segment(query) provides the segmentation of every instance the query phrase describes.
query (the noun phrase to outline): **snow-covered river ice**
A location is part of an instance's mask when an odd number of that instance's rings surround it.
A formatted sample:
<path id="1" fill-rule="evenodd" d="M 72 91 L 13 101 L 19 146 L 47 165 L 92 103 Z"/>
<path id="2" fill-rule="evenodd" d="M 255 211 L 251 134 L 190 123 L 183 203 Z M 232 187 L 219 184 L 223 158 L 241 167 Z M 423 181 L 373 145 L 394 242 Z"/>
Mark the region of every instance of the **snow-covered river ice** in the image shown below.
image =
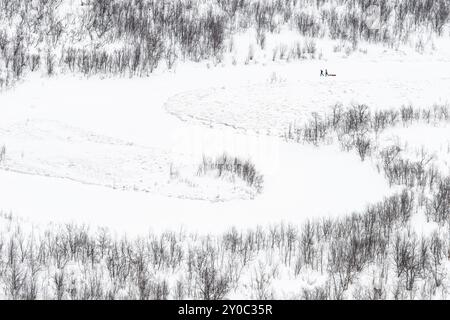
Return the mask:
<path id="1" fill-rule="evenodd" d="M 235 226 L 244 228 L 283 221 L 295 223 L 314 217 L 345 214 L 362 209 L 369 203 L 376 202 L 393 191 L 370 162 L 362 162 L 355 154 L 342 152 L 335 146 L 317 147 L 286 142 L 280 136 L 290 123 L 306 120 L 312 111 L 323 112 L 334 103 L 364 103 L 373 108 L 399 107 L 413 102 L 416 107 L 449 101 L 450 77 L 444 70 L 450 70 L 449 62 L 385 62 L 383 67 L 376 63 L 364 63 L 364 73 L 354 62 L 336 61 L 327 65 L 337 74 L 337 78 L 319 78 L 321 61 L 272 66 L 249 66 L 207 69 L 200 66 L 187 66 L 176 71 L 135 80 L 63 77 L 47 79 L 34 75 L 0 96 L 0 146 L 5 146 L 6 154 L 0 165 L 0 179 L 1 211 L 39 222 L 75 222 L 110 227 L 115 230 L 136 233 L 158 230 L 182 228 L 208 232 L 219 231 Z M 222 181 L 196 178 L 195 173 L 203 155 L 216 156 L 224 152 L 252 160 L 264 177 L 264 191 L 252 199 L 244 195 L 244 188 Z M 173 178 L 173 169 L 179 171 L 177 178 Z"/>

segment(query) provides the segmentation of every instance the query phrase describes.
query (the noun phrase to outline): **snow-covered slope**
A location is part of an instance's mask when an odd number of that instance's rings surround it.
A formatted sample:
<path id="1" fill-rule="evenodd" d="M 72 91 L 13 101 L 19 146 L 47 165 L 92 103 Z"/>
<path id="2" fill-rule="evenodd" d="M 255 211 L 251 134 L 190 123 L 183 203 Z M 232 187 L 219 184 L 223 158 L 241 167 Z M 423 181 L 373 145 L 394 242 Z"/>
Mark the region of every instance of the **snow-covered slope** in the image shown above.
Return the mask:
<path id="1" fill-rule="evenodd" d="M 286 74 L 288 84 L 296 79 L 306 82 L 313 74 L 292 72 L 292 67 L 281 65 L 269 68 L 240 67 L 230 71 L 218 67 L 209 70 L 194 66 L 173 74 L 162 74 L 146 79 L 94 79 L 63 77 L 49 79 L 31 78 L 0 97 L 1 117 L 0 143 L 6 147 L 6 156 L 1 165 L 3 170 L 1 182 L 2 210 L 8 211 L 46 221 L 77 221 L 108 225 L 129 231 L 168 228 L 184 225 L 197 230 L 225 229 L 233 225 L 244 227 L 277 222 L 283 220 L 296 223 L 314 216 L 343 214 L 360 209 L 392 192 L 383 178 L 370 163 L 361 163 L 357 156 L 345 153 L 333 146 L 319 148 L 294 144 L 282 139 L 252 132 L 253 126 L 237 132 L 232 127 L 216 126 L 213 120 L 210 127 L 190 121 L 182 121 L 165 111 L 166 101 L 178 93 L 204 88 L 209 92 L 209 87 L 226 88 L 240 84 L 256 87 L 263 82 L 262 86 L 271 97 L 280 88 L 279 84 L 267 84 L 272 73 Z M 259 196 L 238 181 L 225 181 L 211 177 L 196 177 L 196 171 L 203 155 L 216 156 L 224 152 L 250 160 L 264 176 L 264 190 Z M 225 101 L 218 100 L 224 110 L 217 122 L 226 121 L 234 109 Z M 271 115 L 260 112 L 261 122 L 270 123 Z M 328 95 L 322 103 L 326 104 L 333 99 Z M 282 109 L 275 110 L 276 115 L 284 116 Z M 191 76 L 194 69 L 198 76 L 193 80 Z M 243 117 L 252 116 L 249 112 L 242 112 Z M 328 82 L 329 90 L 333 88 L 333 82 Z M 300 62 L 296 67 L 302 69 Z"/>

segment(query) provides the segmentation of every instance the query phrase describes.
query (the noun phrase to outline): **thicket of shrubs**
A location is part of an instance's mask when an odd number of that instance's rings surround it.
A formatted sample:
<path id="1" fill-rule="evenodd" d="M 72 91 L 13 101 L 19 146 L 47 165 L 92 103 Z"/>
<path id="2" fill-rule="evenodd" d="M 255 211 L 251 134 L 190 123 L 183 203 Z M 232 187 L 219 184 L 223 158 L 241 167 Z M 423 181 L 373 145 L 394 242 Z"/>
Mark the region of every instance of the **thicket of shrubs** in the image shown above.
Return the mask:
<path id="1" fill-rule="evenodd" d="M 449 227 L 439 229 L 430 235 L 418 235 L 408 227 L 411 215 L 416 212 L 414 194 L 407 190 L 368 208 L 363 212 L 336 219 L 312 220 L 299 227 L 281 224 L 267 228 L 258 228 L 244 232 L 233 229 L 221 235 L 203 235 L 172 232 L 144 237 L 133 240 L 114 237 L 105 230 L 93 232 L 84 227 L 69 225 L 44 231 L 25 232 L 14 219 L 3 219 L 0 241 L 0 296 L 9 299 L 221 299 L 235 296 L 253 299 L 282 298 L 280 287 L 275 286 L 278 279 L 289 279 L 293 282 L 309 276 L 317 280 L 308 285 L 299 286 L 289 298 L 304 299 L 400 299 L 446 297 L 450 286 L 448 277 Z"/>
<path id="2" fill-rule="evenodd" d="M 249 160 L 243 160 L 237 157 L 233 157 L 228 155 L 225 153 L 220 156 L 214 159 L 209 158 L 204 156 L 201 164 L 198 170 L 198 175 L 204 175 L 210 172 L 216 173 L 218 177 L 222 177 L 225 172 L 229 173 L 240 178 L 247 183 L 248 186 L 255 188 L 257 192 L 261 192 L 263 187 L 263 175 L 259 173 L 256 169 L 254 164 Z"/>
<path id="3" fill-rule="evenodd" d="M 266 33 L 275 33 L 286 27 L 310 38 L 328 37 L 351 41 L 356 48 L 358 41 L 374 41 L 394 45 L 404 42 L 417 30 L 443 35 L 450 13 L 450 3 L 446 0 L 356 0 L 317 1 L 303 0 L 194 0 L 177 0 L 173 1 L 147 0 L 122 1 L 96 0 L 73 2 L 62 0 L 0 0 L 0 88 L 20 78 L 28 71 L 43 70 L 50 75 L 62 69 L 89 74 L 147 75 L 163 62 L 170 68 L 180 59 L 196 61 L 213 58 L 220 61 L 227 48 L 233 34 L 250 29 L 255 30 L 258 45 L 264 49 Z M 379 19 L 379 27 L 373 30 L 368 21 L 374 17 Z M 314 41 L 306 44 L 308 52 L 314 49 Z M 368 17 L 369 8 L 375 8 L 376 15 Z M 301 56 L 303 51 L 299 47 L 294 55 Z"/>
<path id="4" fill-rule="evenodd" d="M 450 122 L 450 108 L 446 105 L 436 105 L 429 109 L 418 109 L 411 106 L 404 106 L 397 110 L 378 110 L 372 113 L 366 105 L 356 105 L 345 110 L 341 105 L 335 105 L 330 113 L 323 116 L 313 113 L 311 120 L 302 126 L 291 125 L 285 135 L 285 139 L 298 142 L 311 143 L 315 145 L 322 143 L 330 143 L 336 139 L 343 150 L 348 151 L 355 150 L 363 162 L 369 155 L 374 160 L 379 171 L 383 173 L 390 185 L 396 185 L 403 186 L 409 190 L 418 194 L 417 200 L 414 206 L 417 210 L 422 210 L 429 220 L 441 224 L 450 223 L 450 178 L 437 167 L 434 162 L 434 157 L 422 149 L 417 159 L 410 159 L 406 151 L 398 143 L 387 146 L 380 146 L 378 139 L 379 135 L 385 130 L 399 125 L 405 127 L 420 123 L 433 124 Z"/>

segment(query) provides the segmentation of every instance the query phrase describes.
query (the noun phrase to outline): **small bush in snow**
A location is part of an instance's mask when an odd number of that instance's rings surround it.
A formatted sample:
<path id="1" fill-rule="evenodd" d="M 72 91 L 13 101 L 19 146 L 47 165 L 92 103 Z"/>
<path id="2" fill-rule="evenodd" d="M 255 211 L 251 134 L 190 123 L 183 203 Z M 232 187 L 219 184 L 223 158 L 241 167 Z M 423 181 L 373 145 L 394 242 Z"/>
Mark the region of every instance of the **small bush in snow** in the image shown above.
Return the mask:
<path id="1" fill-rule="evenodd" d="M 237 157 L 228 156 L 225 152 L 223 155 L 213 159 L 204 156 L 202 163 L 199 167 L 198 172 L 199 175 L 203 175 L 207 173 L 212 171 L 217 172 L 217 176 L 221 178 L 224 173 L 230 173 L 240 178 L 246 182 L 250 187 L 254 187 L 258 192 L 262 192 L 263 182 L 263 177 L 256 169 L 254 164 L 249 160 L 243 160 Z"/>

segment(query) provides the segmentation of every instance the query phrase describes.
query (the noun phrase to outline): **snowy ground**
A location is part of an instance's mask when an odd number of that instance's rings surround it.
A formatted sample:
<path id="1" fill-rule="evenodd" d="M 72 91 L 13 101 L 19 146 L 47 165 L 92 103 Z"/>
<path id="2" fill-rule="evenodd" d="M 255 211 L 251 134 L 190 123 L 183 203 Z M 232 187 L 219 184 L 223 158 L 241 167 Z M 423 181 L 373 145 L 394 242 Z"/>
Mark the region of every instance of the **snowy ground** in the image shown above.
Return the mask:
<path id="1" fill-rule="evenodd" d="M 449 128 L 448 124 L 429 125 L 425 124 L 417 124 L 407 128 L 402 127 L 392 128 L 383 133 L 380 140 L 382 145 L 390 145 L 397 144 L 409 153 L 409 157 L 415 159 L 422 157 L 422 155 L 426 155 L 427 158 L 432 157 L 433 164 L 438 167 L 441 172 L 446 175 L 450 175 L 450 147 Z"/>
<path id="2" fill-rule="evenodd" d="M 450 76 L 445 70 L 449 63 L 388 63 L 384 64 L 367 62 L 360 64 L 346 61 L 332 66 L 329 70 L 338 75 L 337 77 L 319 77 L 321 66 L 316 64 L 315 69 L 305 68 L 300 64 L 292 67 L 291 74 L 284 75 L 282 69 L 280 73 L 274 72 L 268 82 L 241 86 L 234 86 L 197 90 L 177 95 L 168 100 L 165 107 L 169 112 L 185 120 L 194 120 L 207 124 L 222 124 L 238 129 L 251 130 L 265 134 L 283 134 L 291 123 L 309 119 L 311 112 L 325 113 L 337 102 L 347 106 L 354 104 L 366 104 L 372 109 L 390 109 L 412 104 L 416 107 L 428 107 L 436 103 L 444 104 L 449 102 Z M 296 69 L 297 75 L 292 71 Z"/>
<path id="3" fill-rule="evenodd" d="M 297 62 L 263 65 L 206 68 L 202 65 L 187 65 L 172 73 L 162 73 L 143 79 L 87 79 L 64 76 L 48 79 L 34 75 L 10 91 L 0 94 L 0 146 L 5 146 L 5 156 L 0 165 L 0 180 L 1 210 L 42 222 L 78 222 L 111 227 L 116 230 L 137 233 L 153 230 L 184 228 L 208 232 L 226 229 L 233 225 L 244 228 L 283 221 L 297 223 L 307 218 L 344 214 L 363 208 L 369 203 L 378 201 L 393 191 L 370 162 L 361 162 L 355 154 L 344 153 L 334 146 L 314 147 L 285 142 L 278 137 L 290 122 L 306 120 L 312 111 L 322 112 L 335 103 L 364 103 L 373 108 L 399 107 L 412 102 L 416 107 L 449 101 L 450 78 L 448 61 L 373 62 L 345 60 Z M 264 177 L 263 194 L 257 194 L 243 183 L 195 176 L 203 155 L 216 156 L 224 152 L 252 160 Z M 320 69 L 325 68 L 337 74 L 337 78 L 319 78 Z M 447 128 L 443 128 L 436 136 L 446 136 Z M 439 146 L 448 142 L 448 135 Z"/>

